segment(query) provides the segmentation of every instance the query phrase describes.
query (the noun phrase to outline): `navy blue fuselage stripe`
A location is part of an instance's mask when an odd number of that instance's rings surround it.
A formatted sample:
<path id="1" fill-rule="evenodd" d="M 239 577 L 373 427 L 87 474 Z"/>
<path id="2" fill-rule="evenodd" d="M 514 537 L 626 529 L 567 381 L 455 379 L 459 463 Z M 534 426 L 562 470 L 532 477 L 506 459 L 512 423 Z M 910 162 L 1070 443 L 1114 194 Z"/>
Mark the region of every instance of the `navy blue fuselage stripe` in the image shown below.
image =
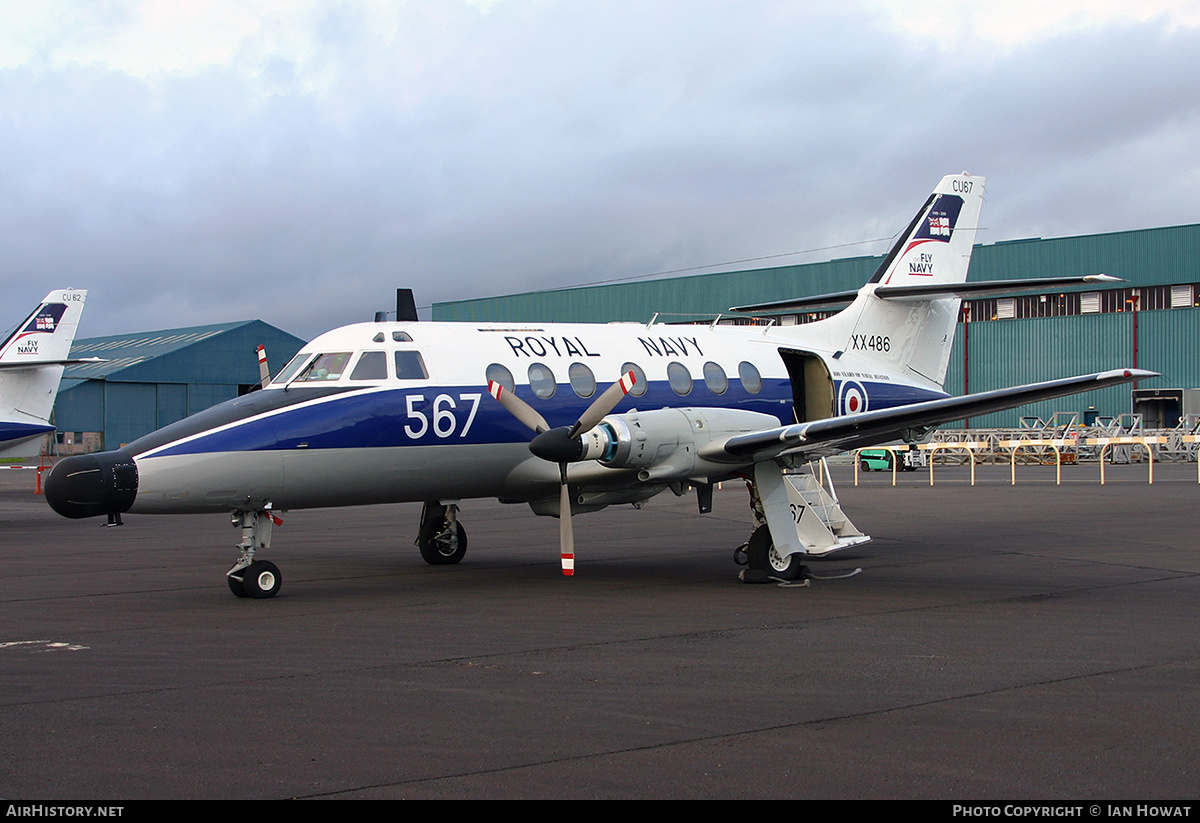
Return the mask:
<path id="1" fill-rule="evenodd" d="M 532 433 L 490 397 L 484 387 L 428 386 L 388 389 L 381 391 L 349 391 L 319 403 L 306 404 L 305 389 L 292 389 L 291 407 L 267 416 L 254 416 L 221 431 L 208 433 L 158 451 L 155 456 L 267 450 L 380 448 L 421 445 L 528 443 Z M 774 415 L 783 425 L 792 422 L 791 384 L 785 378 L 765 379 L 762 393 L 749 394 L 734 380 L 724 394 L 714 395 L 699 383 L 690 396 L 681 398 L 663 381 L 652 381 L 644 397 L 627 396 L 612 413 L 684 406 L 741 409 Z M 572 424 L 592 400 L 579 399 L 567 384 L 559 384 L 554 398 L 535 398 L 527 385 L 517 387 L 517 395 L 537 409 L 553 427 Z M 947 396 L 915 387 L 861 381 L 869 394 L 873 410 Z M 137 440 L 128 448 L 133 455 L 149 451 Z"/>

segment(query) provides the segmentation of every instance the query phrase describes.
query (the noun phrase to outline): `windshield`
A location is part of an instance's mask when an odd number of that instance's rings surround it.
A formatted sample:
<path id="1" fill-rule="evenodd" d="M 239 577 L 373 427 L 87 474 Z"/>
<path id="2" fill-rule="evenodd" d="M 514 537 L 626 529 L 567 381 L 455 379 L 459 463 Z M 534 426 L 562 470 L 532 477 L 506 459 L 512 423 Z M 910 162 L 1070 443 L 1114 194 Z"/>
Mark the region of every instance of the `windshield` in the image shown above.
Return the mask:
<path id="1" fill-rule="evenodd" d="M 334 381 L 340 379 L 351 356 L 352 352 L 320 353 L 312 363 L 298 378 L 298 382 Z"/>
<path id="2" fill-rule="evenodd" d="M 295 355 L 273 379 L 271 384 L 286 384 L 291 378 L 312 356 L 312 352 L 302 352 Z"/>

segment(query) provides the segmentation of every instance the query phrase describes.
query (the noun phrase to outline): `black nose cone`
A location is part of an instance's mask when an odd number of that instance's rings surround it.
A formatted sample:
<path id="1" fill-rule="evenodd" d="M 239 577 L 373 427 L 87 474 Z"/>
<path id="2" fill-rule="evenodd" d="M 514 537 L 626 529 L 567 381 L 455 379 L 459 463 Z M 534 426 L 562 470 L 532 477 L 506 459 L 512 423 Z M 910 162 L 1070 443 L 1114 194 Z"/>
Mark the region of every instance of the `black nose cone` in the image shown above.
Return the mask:
<path id="1" fill-rule="evenodd" d="M 133 457 L 122 451 L 117 451 L 69 457 L 59 461 L 46 479 L 44 490 L 47 502 L 60 515 L 74 519 L 127 512 L 133 504 L 138 490 L 138 472 Z"/>

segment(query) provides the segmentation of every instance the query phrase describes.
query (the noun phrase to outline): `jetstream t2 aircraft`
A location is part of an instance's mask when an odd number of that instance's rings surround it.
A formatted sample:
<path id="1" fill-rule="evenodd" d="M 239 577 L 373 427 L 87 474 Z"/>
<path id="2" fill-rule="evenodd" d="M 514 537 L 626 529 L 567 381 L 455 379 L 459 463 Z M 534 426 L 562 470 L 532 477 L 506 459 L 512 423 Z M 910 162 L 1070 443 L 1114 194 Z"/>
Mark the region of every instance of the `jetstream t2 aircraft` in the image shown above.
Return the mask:
<path id="1" fill-rule="evenodd" d="M 701 512 L 709 510 L 714 482 L 747 479 L 758 523 L 746 545 L 747 579 L 803 575 L 802 559 L 868 541 L 842 513 L 831 487 L 813 474 L 811 461 L 858 447 L 898 440 L 917 442 L 938 424 L 1148 376 L 1152 372 L 1112 371 L 951 398 L 942 389 L 961 295 L 1083 280 L 1079 278 L 965 284 L 985 182 L 966 173 L 944 177 L 848 309 L 824 321 L 788 327 L 375 322 L 342 327 L 313 339 L 263 390 L 226 402 L 110 452 L 63 459 L 45 483 L 46 500 L 62 516 L 78 518 L 106 515 L 114 526 L 124 513 L 230 512 L 241 531 L 240 556 L 226 576 L 235 595 L 263 598 L 280 590 L 279 569 L 257 555 L 269 547 L 275 514 L 287 509 L 424 501 L 417 543 L 426 562 L 449 565 L 462 559 L 468 542 L 457 512 L 460 500 L 481 497 L 528 503 L 537 514 L 559 516 L 563 571 L 575 568 L 571 514 L 696 488 Z"/>
<path id="2" fill-rule="evenodd" d="M 39 454 L 41 436 L 56 429 L 49 420 L 65 365 L 81 361 L 68 358 L 85 302 L 87 291 L 63 289 L 52 291 L 0 346 L 0 456 L 8 458 L 28 458 Z"/>

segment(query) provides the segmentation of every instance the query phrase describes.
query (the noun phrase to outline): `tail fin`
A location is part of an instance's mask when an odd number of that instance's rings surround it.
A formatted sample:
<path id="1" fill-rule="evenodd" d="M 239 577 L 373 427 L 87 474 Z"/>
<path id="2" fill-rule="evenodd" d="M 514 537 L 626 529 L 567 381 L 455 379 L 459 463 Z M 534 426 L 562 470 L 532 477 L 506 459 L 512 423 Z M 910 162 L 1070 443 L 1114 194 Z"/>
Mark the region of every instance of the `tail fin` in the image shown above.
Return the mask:
<path id="1" fill-rule="evenodd" d="M 944 177 L 889 252 L 869 282 L 860 289 L 854 302 L 841 313 L 814 325 L 826 327 L 833 350 L 887 366 L 908 376 L 922 378 L 940 387 L 945 379 L 960 302 L 958 297 L 937 297 L 938 286 L 965 282 L 983 198 L 984 178 L 963 174 Z M 882 295 L 904 287 L 920 287 L 918 296 Z"/>
<path id="2" fill-rule="evenodd" d="M 65 364 L 71 361 L 69 355 L 86 298 L 86 291 L 65 289 L 51 292 L 33 312 L 0 345 L 0 454 L 10 458 L 32 456 L 37 453 L 39 436 L 54 429 L 49 420 Z"/>

